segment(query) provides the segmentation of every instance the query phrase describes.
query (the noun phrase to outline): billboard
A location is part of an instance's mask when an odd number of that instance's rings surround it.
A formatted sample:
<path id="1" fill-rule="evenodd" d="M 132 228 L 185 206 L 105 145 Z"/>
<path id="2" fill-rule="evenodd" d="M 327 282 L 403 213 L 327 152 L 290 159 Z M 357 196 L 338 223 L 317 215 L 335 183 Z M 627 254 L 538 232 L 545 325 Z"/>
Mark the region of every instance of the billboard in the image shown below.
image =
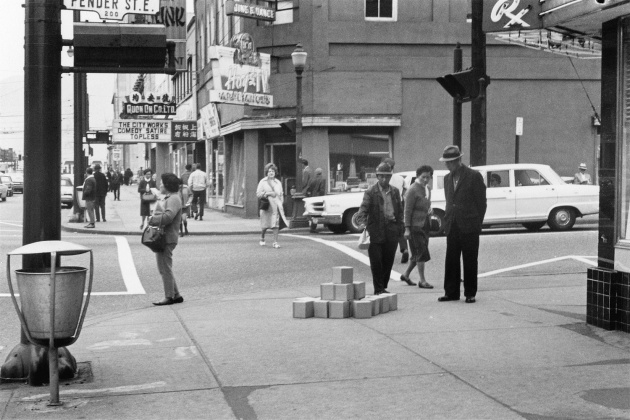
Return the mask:
<path id="1" fill-rule="evenodd" d="M 255 49 L 252 37 L 246 33 L 241 33 L 234 36 L 231 41 L 231 47 L 217 46 L 210 47 L 210 54 L 214 86 L 210 91 L 210 102 L 216 102 L 263 107 L 273 107 L 273 97 L 270 93 L 270 54 L 258 53 Z"/>

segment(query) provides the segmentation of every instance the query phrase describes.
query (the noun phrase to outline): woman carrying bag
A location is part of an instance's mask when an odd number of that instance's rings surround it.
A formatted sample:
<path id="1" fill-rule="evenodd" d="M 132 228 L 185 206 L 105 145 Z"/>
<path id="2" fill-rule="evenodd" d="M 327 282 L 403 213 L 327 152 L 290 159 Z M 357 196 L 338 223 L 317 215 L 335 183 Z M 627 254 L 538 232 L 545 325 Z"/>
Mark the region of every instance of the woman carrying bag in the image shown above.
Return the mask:
<path id="1" fill-rule="evenodd" d="M 152 201 L 148 200 L 148 196 L 143 196 L 146 194 L 151 192 L 151 188 L 157 188 L 156 182 L 152 178 L 152 169 L 145 169 L 143 173 L 144 177 L 139 181 L 138 191 L 140 195 L 140 214 L 142 218 L 142 222 L 140 226 L 140 230 L 144 230 L 145 220 L 146 218 L 151 216 L 151 207 Z M 158 198 L 156 196 L 153 202 Z"/>
<path id="2" fill-rule="evenodd" d="M 185 299 L 180 295 L 172 269 L 172 263 L 173 251 L 177 245 L 179 236 L 178 233 L 181 219 L 182 205 L 179 193 L 180 179 L 174 174 L 170 173 L 166 173 L 161 176 L 160 192 L 164 197 L 157 202 L 153 215 L 149 218 L 148 223 L 151 226 L 159 226 L 163 229 L 164 235 L 164 249 L 160 252 L 155 252 L 158 269 L 163 281 L 165 298 L 152 304 L 158 306 L 169 305 L 177 303 L 182 303 Z"/>
<path id="3" fill-rule="evenodd" d="M 281 224 L 288 225 L 284 214 L 283 203 L 283 191 L 281 182 L 276 178 L 277 168 L 273 163 L 268 163 L 265 167 L 265 177 L 259 182 L 256 195 L 261 201 L 260 212 L 260 219 L 262 232 L 259 244 L 265 247 L 265 236 L 267 229 L 272 229 L 274 236 L 273 248 L 281 248 L 278 244 L 278 234 Z M 264 204 L 266 198 L 268 201 L 268 205 Z"/>

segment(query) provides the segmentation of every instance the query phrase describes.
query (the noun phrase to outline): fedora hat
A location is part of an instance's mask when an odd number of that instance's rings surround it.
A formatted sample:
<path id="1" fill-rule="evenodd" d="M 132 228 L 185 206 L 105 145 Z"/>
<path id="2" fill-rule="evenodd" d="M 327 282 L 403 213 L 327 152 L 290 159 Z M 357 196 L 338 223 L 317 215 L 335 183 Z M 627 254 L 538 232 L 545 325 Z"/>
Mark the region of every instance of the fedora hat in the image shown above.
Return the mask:
<path id="1" fill-rule="evenodd" d="M 452 146 L 448 146 L 444 149 L 442 158 L 439 159 L 439 161 L 444 162 L 454 160 L 459 158 L 463 156 L 463 153 L 461 153 L 459 147 L 455 145 L 450 145 Z"/>
<path id="2" fill-rule="evenodd" d="M 379 175 L 392 175 L 392 169 L 390 165 L 384 162 L 380 164 L 379 164 L 376 169 L 376 174 Z"/>
<path id="3" fill-rule="evenodd" d="M 580 169 L 587 169 L 587 167 L 585 163 L 580 163 L 579 168 Z"/>

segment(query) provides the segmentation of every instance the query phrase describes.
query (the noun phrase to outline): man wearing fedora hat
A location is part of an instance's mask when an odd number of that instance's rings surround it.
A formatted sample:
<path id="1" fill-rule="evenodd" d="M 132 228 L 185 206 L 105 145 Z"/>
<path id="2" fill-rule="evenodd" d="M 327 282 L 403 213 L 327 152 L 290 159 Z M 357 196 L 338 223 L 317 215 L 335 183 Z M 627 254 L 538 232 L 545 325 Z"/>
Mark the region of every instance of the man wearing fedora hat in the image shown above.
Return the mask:
<path id="1" fill-rule="evenodd" d="M 383 162 L 376 167 L 377 182 L 365 192 L 358 214 L 357 220 L 363 225 L 367 224 L 367 228 L 370 238 L 368 253 L 373 280 L 374 294 L 388 293 L 387 288 L 395 258 L 399 238 L 404 232 L 404 214 L 400 191 L 389 184 L 393 172 L 390 165 Z"/>
<path id="2" fill-rule="evenodd" d="M 579 171 L 574 176 L 573 184 L 584 185 L 588 185 L 592 184 L 592 182 L 590 174 L 586 173 L 587 167 L 585 163 L 581 163 L 579 166 Z"/>
<path id="3" fill-rule="evenodd" d="M 452 145 L 445 148 L 442 156 L 439 160 L 444 162 L 449 171 L 444 180 L 444 187 L 446 200 L 445 219 L 445 233 L 447 237 L 447 245 L 445 263 L 444 283 L 445 295 L 437 299 L 441 302 L 460 299 L 460 281 L 461 277 L 460 258 L 463 260 L 464 278 L 464 294 L 466 298 L 466 303 L 474 303 L 477 289 L 479 238 L 487 206 L 486 195 L 486 188 L 483 178 L 480 173 L 462 164 L 461 160 L 462 154 L 458 146 Z"/>

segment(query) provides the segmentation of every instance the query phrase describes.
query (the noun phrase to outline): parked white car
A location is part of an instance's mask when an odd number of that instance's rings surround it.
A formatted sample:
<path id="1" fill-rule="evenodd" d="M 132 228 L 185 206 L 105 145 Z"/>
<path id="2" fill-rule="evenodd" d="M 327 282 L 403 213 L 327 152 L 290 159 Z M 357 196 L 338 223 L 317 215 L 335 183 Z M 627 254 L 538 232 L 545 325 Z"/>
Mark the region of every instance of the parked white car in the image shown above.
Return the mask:
<path id="1" fill-rule="evenodd" d="M 309 197 L 304 199 L 305 207 L 304 215 L 317 221 L 318 224 L 326 225 L 328 229 L 335 233 L 343 233 L 348 230 L 353 233 L 357 233 L 362 231 L 362 227 L 355 219 L 363 198 L 364 192 L 357 192 L 345 193 L 328 195 L 320 197 Z M 443 182 L 444 178 L 448 172 L 447 170 L 435 170 L 433 180 L 432 204 L 441 232 L 445 205 L 445 200 L 443 188 Z M 397 174 L 405 178 L 405 185 L 410 185 L 415 179 L 415 171 L 398 172 Z"/>
<path id="2" fill-rule="evenodd" d="M 506 164 L 475 167 L 482 175 L 488 187 L 486 192 L 488 207 L 484 221 L 484 227 L 505 224 L 521 224 L 529 230 L 535 231 L 547 224 L 554 230 L 567 230 L 573 228 L 576 218 L 599 213 L 599 186 L 566 184 L 558 174 L 548 165 L 532 164 Z M 305 215 L 328 227 L 332 232 L 342 233 L 348 230 L 354 233 L 360 232 L 362 228 L 356 221 L 356 215 L 363 197 L 363 192 L 357 192 L 305 198 Z M 449 171 L 443 170 L 434 170 L 432 198 L 433 217 L 440 229 L 435 234 L 442 234 L 445 210 L 444 178 Z M 409 184 L 415 180 L 415 171 L 398 173 L 409 180 Z"/>

